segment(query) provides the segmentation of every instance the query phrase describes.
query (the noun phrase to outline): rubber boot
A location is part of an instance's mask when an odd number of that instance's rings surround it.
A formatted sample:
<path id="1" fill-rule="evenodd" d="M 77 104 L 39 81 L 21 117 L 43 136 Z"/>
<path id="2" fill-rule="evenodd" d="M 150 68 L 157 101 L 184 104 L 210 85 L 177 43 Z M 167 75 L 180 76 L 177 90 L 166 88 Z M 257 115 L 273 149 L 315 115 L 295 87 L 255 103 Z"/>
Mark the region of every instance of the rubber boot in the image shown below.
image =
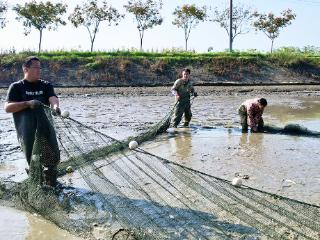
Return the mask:
<path id="1" fill-rule="evenodd" d="M 56 187 L 57 185 L 57 177 L 58 173 L 57 168 L 56 166 L 51 166 L 49 167 L 45 167 L 43 171 L 44 183 L 44 185 L 47 185 L 52 187 Z"/>
<path id="2" fill-rule="evenodd" d="M 189 127 L 189 122 L 184 122 L 183 127 Z"/>

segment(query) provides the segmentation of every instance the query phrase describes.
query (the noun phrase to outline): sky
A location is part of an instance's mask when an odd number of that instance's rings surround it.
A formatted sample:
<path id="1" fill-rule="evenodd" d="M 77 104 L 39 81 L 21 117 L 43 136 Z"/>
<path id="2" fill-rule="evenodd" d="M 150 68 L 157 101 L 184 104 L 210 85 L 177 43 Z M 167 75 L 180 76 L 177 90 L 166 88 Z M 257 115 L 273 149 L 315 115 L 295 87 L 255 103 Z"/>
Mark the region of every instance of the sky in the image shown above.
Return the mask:
<path id="1" fill-rule="evenodd" d="M 319 39 L 320 35 L 320 29 L 317 24 L 320 22 L 320 0 L 248 0 L 234 1 L 234 5 L 240 3 L 250 7 L 255 10 L 262 13 L 267 13 L 272 12 L 278 15 L 284 10 L 290 8 L 297 14 L 296 18 L 291 25 L 281 30 L 279 38 L 275 39 L 274 48 L 287 47 L 296 47 L 313 46 L 320 47 Z M 182 29 L 172 25 L 173 17 L 172 13 L 176 7 L 185 4 L 195 4 L 198 6 L 209 6 L 212 10 L 216 7 L 222 9 L 229 5 L 229 0 L 163 0 L 163 6 L 161 13 L 164 19 L 163 24 L 145 32 L 143 47 L 145 51 L 162 51 L 163 49 L 184 48 L 184 33 Z M 101 51 L 109 51 L 136 48 L 138 49 L 140 42 L 139 35 L 133 15 L 128 14 L 123 7 L 127 2 L 127 0 L 108 0 L 107 2 L 119 10 L 120 13 L 126 14 L 125 18 L 115 27 L 102 23 L 97 34 L 96 40 L 94 44 L 94 50 Z M 83 27 L 75 28 L 67 20 L 67 25 L 59 27 L 57 31 L 52 31 L 44 30 L 43 34 L 42 47 L 43 50 L 71 50 L 90 51 L 90 39 L 87 30 Z M 0 51 L 3 52 L 14 48 L 16 51 L 29 50 L 33 50 L 37 51 L 39 39 L 39 31 L 33 28 L 29 35 L 25 36 L 22 24 L 15 19 L 16 14 L 10 9 L 6 15 L 8 22 L 6 27 L 0 30 Z M 200 53 L 207 52 L 209 47 L 213 47 L 213 51 L 223 51 L 227 49 L 229 45 L 228 34 L 217 23 L 211 22 L 205 22 L 199 24 L 196 28 L 192 29 L 188 43 L 190 49 Z M 269 51 L 271 42 L 264 33 L 252 30 L 248 34 L 240 35 L 235 38 L 233 46 L 235 50 L 243 50 L 256 49 L 263 52 Z M 77 4 L 81 4 L 86 1 L 80 0 L 51 0 L 51 2 L 62 2 L 68 4 L 68 12 L 64 16 L 65 21 Z M 7 0 L 11 9 L 17 3 L 21 4 L 32 1 L 18 0 Z M 208 12 L 213 17 L 213 10 Z"/>

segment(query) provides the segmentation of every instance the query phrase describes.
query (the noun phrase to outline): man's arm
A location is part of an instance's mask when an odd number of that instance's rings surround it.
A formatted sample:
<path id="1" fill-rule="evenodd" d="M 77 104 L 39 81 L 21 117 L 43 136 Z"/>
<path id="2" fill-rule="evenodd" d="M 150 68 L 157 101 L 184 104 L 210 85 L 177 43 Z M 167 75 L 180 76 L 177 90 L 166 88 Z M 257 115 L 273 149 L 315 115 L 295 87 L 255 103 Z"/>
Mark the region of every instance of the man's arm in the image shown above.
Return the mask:
<path id="1" fill-rule="evenodd" d="M 4 109 L 7 113 L 15 113 L 26 109 L 31 107 L 30 101 L 25 101 L 21 102 L 5 102 Z"/>
<path id="2" fill-rule="evenodd" d="M 178 87 L 179 88 L 181 84 L 179 79 L 175 81 L 171 89 L 173 91 L 178 91 Z"/>
<path id="3" fill-rule="evenodd" d="M 179 80 L 176 80 L 172 88 L 171 89 L 172 94 L 176 97 L 176 101 L 178 101 L 180 97 L 178 91 L 178 89 L 180 86 L 181 85 Z"/>
<path id="4" fill-rule="evenodd" d="M 55 96 L 51 96 L 50 98 L 49 96 L 49 101 L 52 108 L 54 109 L 55 107 L 59 107 L 59 99 Z"/>
<path id="5" fill-rule="evenodd" d="M 36 108 L 40 107 L 43 104 L 40 101 L 36 100 L 29 100 L 31 101 L 13 102 L 5 102 L 4 110 L 8 113 L 15 113 L 26 109 L 29 108 L 33 109 Z"/>
<path id="6" fill-rule="evenodd" d="M 196 92 L 194 87 L 192 83 L 190 83 L 190 93 L 195 97 L 199 96 L 198 95 L 198 93 Z"/>
<path id="7" fill-rule="evenodd" d="M 190 84 L 190 92 L 192 95 L 195 91 L 194 87 L 192 83 L 188 83 Z"/>
<path id="8" fill-rule="evenodd" d="M 248 124 L 252 130 L 253 129 L 255 132 L 256 130 L 255 114 L 255 106 L 252 104 L 247 111 L 248 119 Z"/>
<path id="9" fill-rule="evenodd" d="M 20 89 L 18 84 L 16 83 L 14 83 L 9 86 L 9 87 L 4 107 L 5 112 L 10 113 L 14 113 L 19 112 L 26 109 L 36 107 L 36 104 L 38 104 L 34 101 L 23 101 L 23 99 L 21 97 Z"/>
<path id="10" fill-rule="evenodd" d="M 51 96 L 50 98 L 49 96 L 49 101 L 52 109 L 59 115 L 61 114 L 61 111 L 59 105 L 59 99 L 55 96 Z"/>

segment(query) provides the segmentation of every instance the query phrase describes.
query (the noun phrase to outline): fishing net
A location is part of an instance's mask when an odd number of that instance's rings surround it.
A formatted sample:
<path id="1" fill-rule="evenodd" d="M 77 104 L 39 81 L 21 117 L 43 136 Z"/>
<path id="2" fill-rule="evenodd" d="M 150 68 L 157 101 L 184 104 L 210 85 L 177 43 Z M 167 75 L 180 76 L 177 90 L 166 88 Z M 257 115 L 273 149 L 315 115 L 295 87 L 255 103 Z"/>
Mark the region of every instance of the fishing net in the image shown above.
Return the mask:
<path id="1" fill-rule="evenodd" d="M 65 229 L 76 234 L 87 238 L 112 239 L 320 239 L 320 207 L 279 196 L 248 187 L 234 187 L 230 182 L 195 170 L 178 164 L 150 153 L 140 148 L 129 150 L 127 146 L 132 139 L 140 143 L 151 139 L 169 127 L 172 109 L 163 119 L 148 131 L 135 137 L 120 141 L 81 123 L 71 118 L 54 117 L 53 122 L 57 134 L 62 162 L 59 165 L 59 174 L 63 180 L 72 181 L 71 186 L 65 186 L 58 190 L 41 186 L 41 156 L 36 154 L 32 156 L 30 164 L 30 176 L 28 181 L 20 184 L 18 188 L 19 198 L 23 206 L 31 211 L 35 211 Z M 74 171 L 71 175 L 66 172 Z"/>
<path id="2" fill-rule="evenodd" d="M 60 155 L 57 141 L 55 131 L 52 124 L 49 119 L 51 119 L 51 115 L 46 108 L 37 108 L 35 109 L 29 109 L 22 112 L 14 113 L 14 120 L 17 131 L 17 136 L 22 148 L 28 163 L 30 164 L 31 159 L 33 155 L 41 156 L 41 164 L 46 167 L 56 166 L 60 160 Z"/>
<path id="3" fill-rule="evenodd" d="M 280 134 L 296 136 L 311 137 L 316 137 L 316 138 L 320 137 L 320 132 L 310 130 L 297 124 L 288 124 L 283 127 L 280 127 L 269 125 L 264 126 L 264 130 L 268 133 L 275 134 Z"/>

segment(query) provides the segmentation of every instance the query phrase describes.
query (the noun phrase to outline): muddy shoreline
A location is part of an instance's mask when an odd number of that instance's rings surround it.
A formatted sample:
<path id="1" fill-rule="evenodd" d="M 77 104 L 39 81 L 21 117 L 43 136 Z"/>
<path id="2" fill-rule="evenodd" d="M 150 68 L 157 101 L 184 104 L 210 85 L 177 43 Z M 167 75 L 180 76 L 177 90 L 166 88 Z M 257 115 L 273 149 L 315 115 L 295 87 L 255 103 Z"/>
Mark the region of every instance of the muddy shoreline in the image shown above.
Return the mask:
<path id="1" fill-rule="evenodd" d="M 205 96 L 213 94 L 219 95 L 232 94 L 244 94 L 248 93 L 253 94 L 267 94 L 282 93 L 287 94 L 296 93 L 299 95 L 316 95 L 316 96 L 320 95 L 320 84 L 316 85 L 275 85 L 271 86 L 263 85 L 249 86 L 251 85 L 233 86 L 196 86 L 197 92 L 201 95 Z M 145 96 L 154 95 L 161 95 L 159 96 L 171 95 L 170 90 L 170 86 L 163 86 L 159 87 L 76 87 L 56 88 L 56 93 L 62 96 L 79 95 L 83 94 L 106 95 L 134 95 L 132 96 L 141 95 Z M 0 93 L 2 100 L 7 91 L 7 88 L 0 88 Z"/>
<path id="2" fill-rule="evenodd" d="M 266 96 L 270 105 L 264 114 L 266 122 L 282 126 L 288 122 L 297 122 L 316 131 L 320 131 L 319 124 L 320 114 L 320 86 L 316 85 L 284 86 L 196 86 L 199 96 L 194 102 L 192 107 L 193 113 L 192 125 L 196 126 L 195 131 L 188 133 L 180 133 L 175 136 L 164 134 L 149 142 L 144 143 L 142 147 L 155 154 L 196 170 L 226 179 L 232 179 L 235 173 L 247 174 L 251 177 L 244 184 L 260 189 L 314 204 L 318 204 L 320 194 L 318 173 L 319 165 L 318 161 L 320 154 L 318 147 L 318 139 L 287 136 L 269 135 L 243 135 L 238 131 L 239 123 L 237 108 L 244 99 L 256 96 Z M 153 87 L 55 88 L 60 98 L 62 110 L 68 110 L 73 118 L 101 132 L 118 139 L 124 139 L 129 136 L 135 136 L 147 130 L 162 118 L 169 110 L 174 100 L 169 87 Z M 2 123 L 0 131 L 0 178 L 6 183 L 23 181 L 27 176 L 25 172 L 26 163 L 17 141 L 11 114 L 7 114 L 1 107 L 0 116 Z M 0 89 L 0 96 L 3 104 L 7 89 Z M 81 189 L 83 185 L 76 186 L 77 178 L 73 177 L 74 187 Z M 211 127 L 204 131 L 198 126 Z M 66 184 L 70 181 L 66 178 L 61 180 Z M 128 190 L 125 183 L 123 188 Z"/>

